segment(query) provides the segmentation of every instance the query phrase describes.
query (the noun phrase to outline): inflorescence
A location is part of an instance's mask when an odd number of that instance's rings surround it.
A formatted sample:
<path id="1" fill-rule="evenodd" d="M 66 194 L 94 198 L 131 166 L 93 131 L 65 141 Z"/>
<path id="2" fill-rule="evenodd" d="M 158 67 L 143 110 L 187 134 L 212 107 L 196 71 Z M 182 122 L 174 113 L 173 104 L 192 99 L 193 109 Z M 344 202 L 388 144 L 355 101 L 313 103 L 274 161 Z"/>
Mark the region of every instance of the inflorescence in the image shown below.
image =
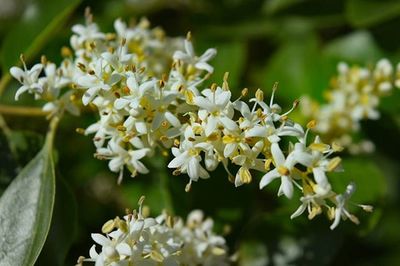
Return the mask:
<path id="1" fill-rule="evenodd" d="M 233 99 L 226 73 L 221 85 L 214 84 L 205 89 L 204 81 L 213 73 L 213 67 L 209 62 L 216 54 L 216 50 L 211 48 L 198 57 L 193 47 L 190 33 L 184 38 L 168 38 L 160 28 L 151 29 L 147 20 L 143 19 L 137 24 L 129 27 L 119 19 L 114 22 L 115 33 L 101 33 L 90 14 L 86 14 L 86 25 L 76 25 L 72 27 L 71 48 L 62 48 L 64 59 L 59 67 L 45 59 L 28 70 L 22 57 L 23 69 L 12 67 L 10 72 L 22 85 L 16 93 L 16 100 L 24 92 L 34 93 L 35 98 L 48 101 L 42 109 L 50 112 L 50 116 L 59 115 L 65 111 L 77 115 L 82 106 L 89 106 L 98 111 L 99 119 L 85 130 L 78 130 L 87 135 L 92 134 L 97 158 L 109 161 L 108 165 L 111 171 L 119 174 L 118 182 L 122 182 L 124 169 L 128 169 L 133 177 L 149 171 L 141 159 L 153 156 L 158 149 L 164 151 L 171 149 L 174 158 L 168 164 L 174 175 L 187 174 L 189 178 L 186 191 L 190 190 L 192 182 L 211 177 L 210 173 L 220 165 L 224 167 L 230 180 L 237 186 L 252 182 L 256 173 L 261 173 L 260 190 L 275 180 L 281 181 L 277 196 L 283 195 L 292 199 L 295 188 L 301 192 L 300 205 L 290 218 L 296 217 L 307 210 L 309 220 L 324 211 L 332 221 L 331 229 L 335 228 L 342 218 L 358 223 L 357 218 L 348 211 L 349 198 L 355 189 L 355 183 L 350 183 L 342 194 L 334 192 L 327 174 L 340 169 L 341 158 L 333 155 L 343 149 L 337 142 L 325 143 L 318 136 L 311 138 L 309 130 L 331 122 L 329 117 L 319 116 L 308 123 L 306 128 L 290 119 L 291 112 L 298 105 L 298 101 L 294 101 L 292 109 L 285 111 L 275 102 L 274 96 L 277 89 L 275 84 L 268 102 L 260 89 L 246 102 L 250 90 L 244 88 L 237 99 Z M 351 69 L 345 69 L 337 82 L 342 83 L 355 75 Z M 370 211 L 371 206 L 359 205 L 365 210 Z M 360 118 L 365 111 L 354 111 Z M 125 223 L 133 221 L 132 215 Z"/>

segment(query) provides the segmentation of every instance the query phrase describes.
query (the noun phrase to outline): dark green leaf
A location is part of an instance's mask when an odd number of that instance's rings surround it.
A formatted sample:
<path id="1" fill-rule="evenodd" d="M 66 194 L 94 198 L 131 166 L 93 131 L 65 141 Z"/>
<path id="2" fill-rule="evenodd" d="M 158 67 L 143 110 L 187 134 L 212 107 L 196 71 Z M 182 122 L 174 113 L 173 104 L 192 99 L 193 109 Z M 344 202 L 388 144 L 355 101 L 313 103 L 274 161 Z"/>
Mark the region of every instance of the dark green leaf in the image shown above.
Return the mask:
<path id="1" fill-rule="evenodd" d="M 48 236 L 42 251 L 38 259 L 37 265 L 47 265 L 60 266 L 65 265 L 65 260 L 68 252 L 76 236 L 77 222 L 77 209 L 75 197 L 65 180 L 63 179 L 57 173 L 57 180 L 56 195 L 53 218 Z"/>
<path id="2" fill-rule="evenodd" d="M 347 0 L 346 12 L 348 19 L 353 26 L 361 27 L 365 27 L 373 25 L 390 19 L 396 17 L 400 15 L 400 1 L 392 0 L 387 1 L 365 0 Z"/>
<path id="3" fill-rule="evenodd" d="M 316 99 L 322 99 L 322 91 L 326 89 L 333 68 L 331 63 L 322 58 L 318 48 L 318 40 L 312 36 L 306 36 L 300 41 L 299 39 L 289 40 L 273 55 L 262 73 L 262 87 L 267 90 L 272 87 L 275 82 L 279 82 L 279 88 L 277 96 L 281 98 L 285 98 L 289 102 L 294 100 L 305 94 L 309 95 Z"/>
<path id="4" fill-rule="evenodd" d="M 14 65 L 18 64 L 19 56 L 22 52 L 28 60 L 33 56 L 39 52 L 41 48 L 52 36 L 61 26 L 74 9 L 80 2 L 80 0 L 62 0 L 56 1 L 40 0 L 35 3 L 35 12 L 30 16 L 26 16 L 10 30 L 8 35 L 5 37 L 2 49 L 2 67 L 3 73 L 8 73 L 9 68 Z"/>
<path id="5" fill-rule="evenodd" d="M 332 174 L 330 180 L 335 189 L 339 193 L 344 192 L 346 187 L 350 182 L 354 181 L 357 187 L 356 191 L 352 197 L 352 201 L 360 203 L 373 203 L 385 196 L 387 189 L 387 184 L 386 179 L 382 171 L 371 158 L 361 158 L 354 157 L 350 158 L 344 158 L 343 164 L 344 172 L 336 173 Z"/>
<path id="6" fill-rule="evenodd" d="M 13 181 L 4 193 L 0 199 L 0 265 L 33 265 L 37 258 L 42 248 L 49 230 L 50 226 L 55 194 L 55 182 L 54 165 L 52 157 L 52 145 L 48 142 L 39 153 L 20 173 Z"/>

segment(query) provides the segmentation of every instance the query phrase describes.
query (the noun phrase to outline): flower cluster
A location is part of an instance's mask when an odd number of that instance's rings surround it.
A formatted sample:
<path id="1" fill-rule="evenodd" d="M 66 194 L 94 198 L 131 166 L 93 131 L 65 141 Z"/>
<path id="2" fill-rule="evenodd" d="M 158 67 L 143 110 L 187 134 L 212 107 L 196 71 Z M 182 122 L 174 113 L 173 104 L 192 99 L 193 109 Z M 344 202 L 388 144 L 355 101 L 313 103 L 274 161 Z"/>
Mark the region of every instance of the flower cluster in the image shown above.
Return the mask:
<path id="1" fill-rule="evenodd" d="M 338 68 L 338 76 L 332 80 L 330 88 L 326 93 L 327 103 L 320 105 L 307 96 L 304 96 L 300 105 L 302 113 L 309 119 L 313 119 L 317 121 L 315 132 L 321 136 L 325 141 L 330 142 L 334 141 L 343 146 L 348 148 L 350 153 L 371 152 L 374 150 L 373 143 L 367 140 L 362 140 L 357 143 L 353 139 L 354 133 L 359 131 L 361 121 L 367 119 L 375 120 L 379 118 L 380 114 L 378 109 L 380 98 L 389 95 L 394 86 L 400 88 L 400 63 L 395 70 L 391 63 L 386 59 L 382 59 L 372 68 L 365 68 L 356 66 L 350 67 L 345 63 L 339 63 Z"/>
<path id="2" fill-rule="evenodd" d="M 66 57 L 59 68 L 46 60 L 30 69 L 11 68 L 11 74 L 24 85 L 17 91 L 16 98 L 23 92 L 33 93 L 36 97 L 51 101 L 43 107 L 54 115 L 66 110 L 76 114 L 77 105 L 91 106 L 98 110 L 99 120 L 84 130 L 84 134 L 94 134 L 95 157 L 109 161 L 110 170 L 119 174 L 118 182 L 122 181 L 124 169 L 128 169 L 132 176 L 150 171 L 142 162 L 143 158 L 151 156 L 159 149 L 163 150 L 172 149 L 173 158 L 168 165 L 175 175 L 186 174 L 190 177 L 185 191 L 190 190 L 193 181 L 210 177 L 209 172 L 215 170 L 220 164 L 226 169 L 228 177 L 237 186 L 250 183 L 255 172 L 263 174 L 259 184 L 260 190 L 278 178 L 281 183 L 278 193 L 292 199 L 296 187 L 303 193 L 302 204 L 292 217 L 299 215 L 307 208 L 310 219 L 325 210 L 334 221 L 332 228 L 336 227 L 341 218 L 352 217 L 343 206 L 351 193 L 339 195 L 332 190 L 327 174 L 339 169 L 340 158 L 330 156 L 341 149 L 340 145 L 323 143 L 318 136 L 310 143 L 307 137 L 310 129 L 319 126 L 313 120 L 304 128 L 289 118 L 291 111 L 297 107 L 298 101 L 294 102 L 292 108 L 286 112 L 273 100 L 277 85 L 273 89 L 269 102 L 264 102 L 264 92 L 258 88 L 254 97 L 245 102 L 250 91 L 243 89 L 239 98 L 233 99 L 226 73 L 221 86 L 214 84 L 205 89 L 203 83 L 214 70 L 209 61 L 216 55 L 216 50 L 211 48 L 199 57 L 195 54 L 190 33 L 184 38 L 169 39 L 159 28 L 150 29 L 147 21 L 143 20 L 133 28 L 118 20 L 114 23 L 116 33 L 101 33 L 91 16 L 87 14 L 86 25 L 74 25 L 71 46 L 74 52 L 67 48 L 63 52 Z M 68 85 L 70 89 L 60 96 L 60 89 Z M 374 75 L 383 75 L 384 69 L 379 68 Z M 45 70 L 44 76 L 39 78 L 41 70 Z M 344 77 L 337 82 L 348 82 Z"/>
<path id="3" fill-rule="evenodd" d="M 145 217 L 142 206 L 143 196 L 139 202 L 140 206 L 138 212 L 134 211 L 121 218 L 117 217 L 108 221 L 103 225 L 102 230 L 103 234 L 92 234 L 92 239 L 97 243 L 90 248 L 90 258 L 79 257 L 78 264 L 87 261 L 92 261 L 99 265 L 203 265 L 209 266 L 215 265 L 229 265 L 228 251 L 223 237 L 215 234 L 213 231 L 213 220 L 210 218 L 204 219 L 204 215 L 202 211 L 198 210 L 191 211 L 185 223 L 181 218 L 169 216 L 165 212 L 156 218 Z M 96 244 L 101 246 L 101 252 L 96 251 Z"/>

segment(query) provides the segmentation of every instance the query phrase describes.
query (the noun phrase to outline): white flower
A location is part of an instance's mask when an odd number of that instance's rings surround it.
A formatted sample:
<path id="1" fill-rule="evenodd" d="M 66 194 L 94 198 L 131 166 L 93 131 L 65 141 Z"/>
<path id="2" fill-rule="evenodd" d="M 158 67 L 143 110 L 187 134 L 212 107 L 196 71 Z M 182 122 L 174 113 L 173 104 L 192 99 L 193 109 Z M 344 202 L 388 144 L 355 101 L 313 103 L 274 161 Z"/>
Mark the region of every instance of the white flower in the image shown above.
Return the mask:
<path id="1" fill-rule="evenodd" d="M 201 146 L 195 145 L 190 141 L 183 141 L 180 146 L 180 148 L 172 148 L 172 152 L 175 157 L 168 165 L 169 168 L 177 168 L 182 173 L 187 173 L 191 180 L 189 181 L 197 181 L 199 177 L 204 178 L 209 178 L 209 173 L 200 165 L 201 159 L 200 154 L 201 150 Z"/>
<path id="2" fill-rule="evenodd" d="M 204 219 L 203 213 L 198 210 L 191 212 L 188 217 L 186 224 L 181 218 L 168 216 L 165 212 L 156 218 L 144 218 L 142 212 L 141 201 L 138 213 L 130 214 L 121 219 L 117 218 L 108 221 L 103 225 L 102 232 L 107 235 L 97 234 L 92 234 L 92 238 L 96 244 L 101 246 L 101 252 L 96 252 L 96 245 L 93 245 L 89 252 L 90 258 L 82 260 L 95 262 L 98 265 L 149 265 L 153 266 L 162 265 L 170 266 L 187 265 L 192 265 L 221 266 L 228 265 L 227 249 L 224 238 L 218 235 L 213 232 L 213 220 L 210 218 Z"/>
<path id="3" fill-rule="evenodd" d="M 38 94 L 42 94 L 43 90 L 42 86 L 38 83 L 38 78 L 43 68 L 43 64 L 37 64 L 33 66 L 30 70 L 27 69 L 24 62 L 23 61 L 24 69 L 22 69 L 18 67 L 12 67 L 10 70 L 10 74 L 19 81 L 22 85 L 17 91 L 15 95 L 15 100 L 18 100 L 19 96 L 23 93 L 27 91 L 30 93 Z"/>
<path id="4" fill-rule="evenodd" d="M 336 196 L 336 205 L 334 213 L 334 220 L 331 226 L 330 227 L 331 230 L 335 229 L 339 224 L 341 219 L 345 219 L 348 218 L 354 223 L 359 225 L 359 221 L 357 217 L 350 213 L 349 212 L 346 207 L 346 203 L 347 203 L 351 196 L 355 191 L 356 187 L 354 183 L 350 183 L 346 188 L 346 191 L 342 194 Z"/>
<path id="5" fill-rule="evenodd" d="M 132 176 L 135 176 L 137 172 L 144 174 L 148 173 L 149 171 L 146 167 L 140 160 L 145 157 L 150 150 L 148 148 L 144 148 L 136 150 L 132 149 L 127 150 L 120 145 L 124 144 L 121 140 L 114 138 L 108 142 L 107 148 L 101 148 L 97 149 L 96 155 L 101 158 L 110 159 L 109 167 L 112 172 L 119 172 L 118 183 L 121 183 L 123 175 L 123 170 L 125 165 L 129 168 L 132 173 Z"/>
<path id="6" fill-rule="evenodd" d="M 97 61 L 90 64 L 89 67 L 93 69 L 93 73 L 82 76 L 78 78 L 77 83 L 81 88 L 86 89 L 82 98 L 83 105 L 89 104 L 101 91 L 106 91 L 110 90 L 112 85 L 119 81 L 122 78 L 117 74 L 110 74 L 104 63 L 104 59 L 98 59 Z"/>
<path id="7" fill-rule="evenodd" d="M 235 186 L 237 187 L 245 183 L 250 183 L 252 179 L 252 176 L 249 170 L 254 169 L 260 171 L 265 171 L 264 164 L 264 160 L 259 158 L 258 157 L 262 150 L 264 146 L 263 140 L 259 140 L 251 149 L 247 144 L 241 143 L 239 144 L 240 150 L 239 155 L 237 155 L 232 158 L 232 162 L 237 165 L 241 166 L 238 171 L 235 177 Z"/>
<path id="8" fill-rule="evenodd" d="M 277 143 L 272 143 L 271 148 L 271 152 L 274 160 L 275 168 L 263 176 L 261 180 L 259 186 L 261 190 L 263 188 L 276 178 L 281 177 L 281 185 L 278 192 L 278 196 L 284 194 L 286 197 L 291 198 L 293 194 L 293 187 L 291 175 L 291 171 L 294 166 L 296 162 L 293 153 L 289 154 L 286 159 L 282 151 Z"/>
<path id="9" fill-rule="evenodd" d="M 212 59 L 216 54 L 216 49 L 211 48 L 207 50 L 204 54 L 199 57 L 196 56 L 194 50 L 192 43 L 190 40 L 186 39 L 184 42 L 185 52 L 180 51 L 176 51 L 172 57 L 176 60 L 180 60 L 190 65 L 192 65 L 196 68 L 200 70 L 204 70 L 208 72 L 208 73 L 212 73 L 213 72 L 213 68 L 212 66 L 208 64 L 208 61 Z"/>
<path id="10" fill-rule="evenodd" d="M 85 26 L 80 24 L 72 26 L 72 30 L 76 35 L 71 36 L 71 46 L 75 49 L 79 49 L 86 41 L 90 41 L 101 40 L 105 39 L 105 34 L 99 31 L 97 24 L 93 23 L 89 23 Z"/>
<path id="11" fill-rule="evenodd" d="M 237 124 L 232 120 L 233 114 L 233 109 L 232 105 L 230 101 L 231 93 L 230 91 L 226 91 L 219 87 L 214 90 L 208 89 L 203 90 L 202 93 L 205 97 L 201 96 L 194 97 L 194 103 L 201 108 L 198 113 L 199 117 L 205 124 L 205 132 L 206 136 L 211 135 L 220 125 L 231 131 L 234 131 L 238 129 Z"/>

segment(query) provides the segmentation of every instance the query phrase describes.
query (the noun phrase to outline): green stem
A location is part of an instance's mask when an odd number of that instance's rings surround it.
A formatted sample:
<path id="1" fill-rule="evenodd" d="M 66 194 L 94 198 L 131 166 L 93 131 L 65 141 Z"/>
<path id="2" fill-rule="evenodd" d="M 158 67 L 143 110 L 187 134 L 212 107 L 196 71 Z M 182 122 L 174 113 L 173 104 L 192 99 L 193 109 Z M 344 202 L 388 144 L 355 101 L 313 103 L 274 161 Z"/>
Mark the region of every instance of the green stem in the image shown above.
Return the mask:
<path id="1" fill-rule="evenodd" d="M 12 115 L 23 116 L 45 116 L 49 114 L 49 112 L 43 111 L 41 108 L 31 107 L 14 106 L 2 105 L 0 103 L 0 114 Z"/>
<path id="2" fill-rule="evenodd" d="M 9 147 L 11 151 L 15 158 L 17 156 L 17 152 L 15 143 L 12 139 L 12 132 L 10 128 L 8 126 L 3 116 L 0 113 L 0 128 L 3 132 L 8 143 L 9 143 Z"/>
<path id="3" fill-rule="evenodd" d="M 8 72 L 4 74 L 0 81 L 0 96 L 2 95 L 5 89 L 8 85 L 11 80 L 11 76 Z"/>
<path id="4" fill-rule="evenodd" d="M 54 116 L 50 121 L 49 126 L 48 133 L 47 131 L 45 145 L 50 149 L 52 149 L 54 141 L 54 137 L 60 120 L 60 117 L 58 116 Z"/>

